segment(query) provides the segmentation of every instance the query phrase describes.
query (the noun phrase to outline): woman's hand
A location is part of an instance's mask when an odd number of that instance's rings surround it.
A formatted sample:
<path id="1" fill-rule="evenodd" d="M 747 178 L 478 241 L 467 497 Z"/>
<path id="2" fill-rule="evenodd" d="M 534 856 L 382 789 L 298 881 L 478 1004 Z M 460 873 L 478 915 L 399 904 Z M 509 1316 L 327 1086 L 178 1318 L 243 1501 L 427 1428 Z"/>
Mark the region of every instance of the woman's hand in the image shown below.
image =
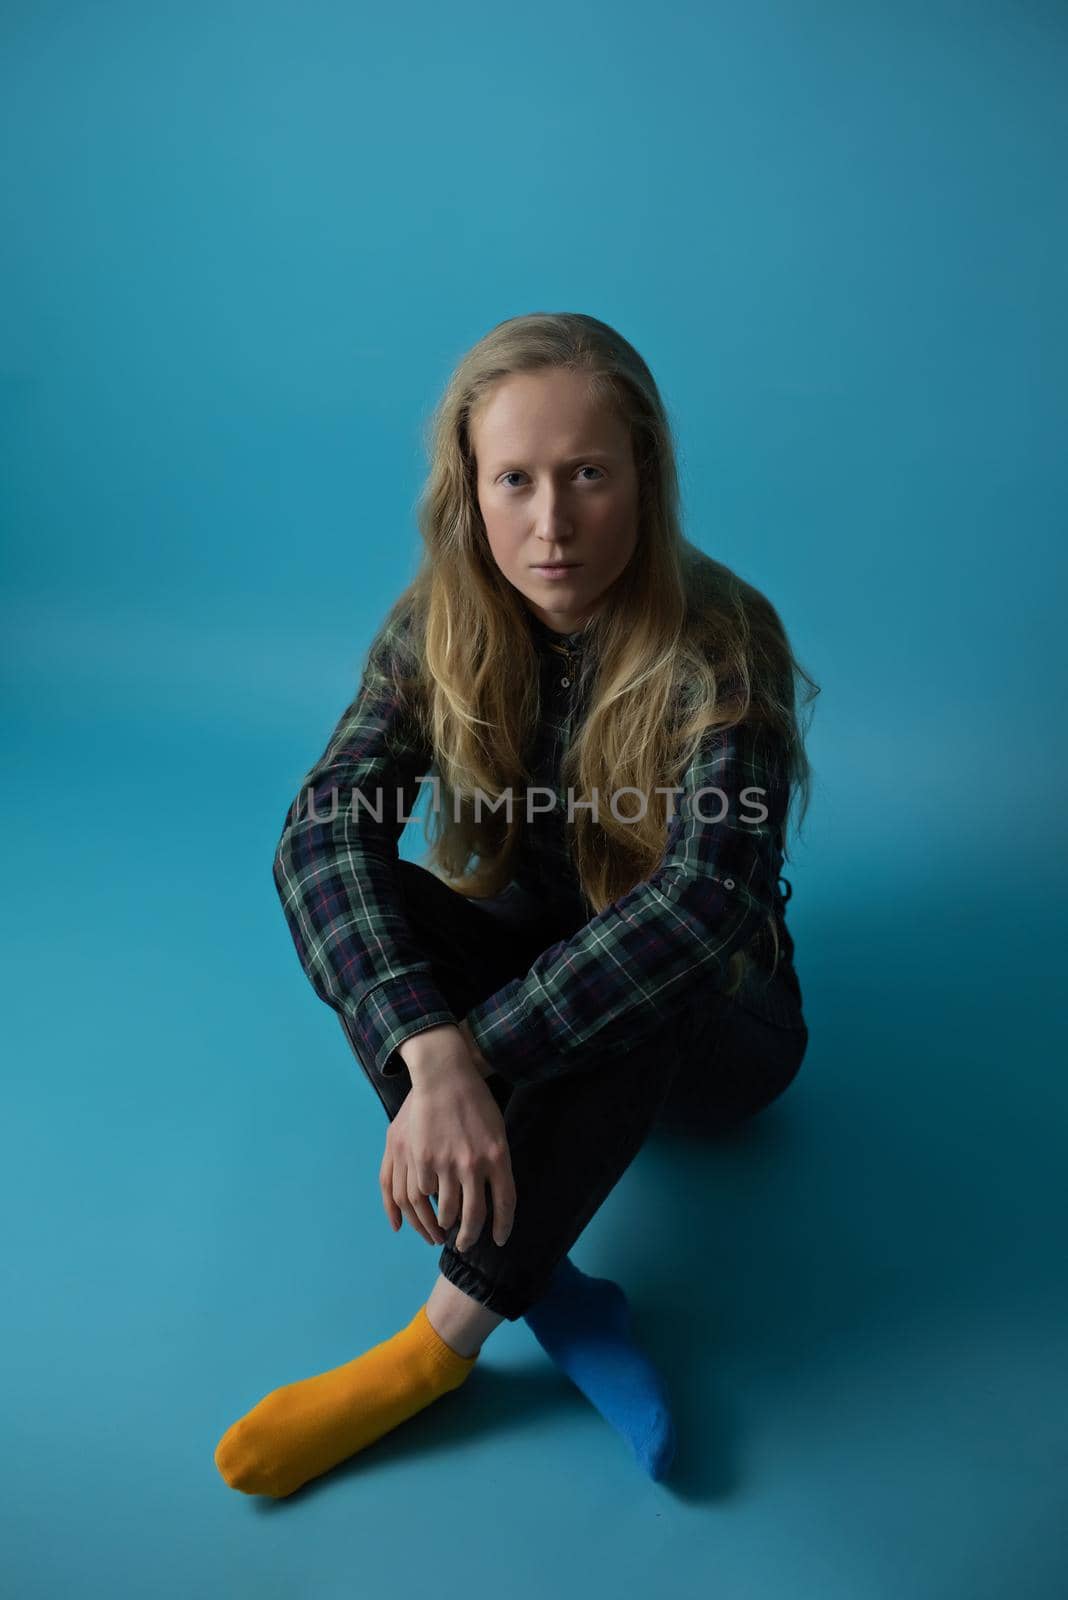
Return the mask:
<path id="1" fill-rule="evenodd" d="M 460 1032 L 468 1046 L 473 1061 L 483 1080 L 494 1070 L 482 1053 L 465 1018 L 459 1022 L 458 1027 Z"/>
<path id="2" fill-rule="evenodd" d="M 454 1248 L 461 1252 L 471 1247 L 480 1236 L 486 1220 L 485 1185 L 489 1182 L 493 1202 L 495 1244 L 503 1245 L 511 1231 L 516 1199 L 504 1121 L 498 1104 L 472 1061 L 465 1041 L 458 1051 L 455 1042 L 456 1028 L 427 1030 L 401 1046 L 413 1085 L 389 1127 L 379 1176 L 384 1208 L 395 1232 L 405 1219 L 428 1243 L 440 1245 L 459 1214 L 462 1219 Z M 437 1218 L 430 1205 L 430 1195 L 437 1195 Z"/>

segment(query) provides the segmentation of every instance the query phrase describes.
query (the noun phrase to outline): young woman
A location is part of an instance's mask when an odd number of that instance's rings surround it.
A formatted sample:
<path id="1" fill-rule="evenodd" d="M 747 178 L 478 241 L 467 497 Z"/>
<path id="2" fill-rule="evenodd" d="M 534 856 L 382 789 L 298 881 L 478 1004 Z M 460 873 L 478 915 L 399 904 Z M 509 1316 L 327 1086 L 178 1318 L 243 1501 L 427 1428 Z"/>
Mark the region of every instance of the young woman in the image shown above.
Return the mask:
<path id="1" fill-rule="evenodd" d="M 409 1324 L 346 1365 L 271 1392 L 223 1435 L 214 1458 L 226 1482 L 245 1492 L 281 1497 L 343 1460 L 465 1380 L 494 1327 L 520 1318 L 626 1439 L 654 1478 L 667 1472 L 675 1434 L 660 1378 L 631 1338 L 625 1294 L 612 1281 L 585 1277 L 566 1255 L 655 1126 L 704 1134 L 759 1111 L 796 1075 L 808 1042 L 780 882 L 791 798 L 808 807 L 809 773 L 798 710 L 819 691 L 796 661 L 777 613 L 760 593 L 683 538 L 670 425 L 649 367 L 620 334 L 584 314 L 530 314 L 500 323 L 460 361 L 434 418 L 431 473 L 419 509 L 423 563 L 373 639 L 359 689 L 289 810 L 275 860 L 275 879 L 298 956 L 319 997 L 333 1008 L 390 1121 L 379 1178 L 386 1215 L 440 1248 L 439 1276 Z M 425 792 L 429 868 L 399 859 L 398 836 Z"/>

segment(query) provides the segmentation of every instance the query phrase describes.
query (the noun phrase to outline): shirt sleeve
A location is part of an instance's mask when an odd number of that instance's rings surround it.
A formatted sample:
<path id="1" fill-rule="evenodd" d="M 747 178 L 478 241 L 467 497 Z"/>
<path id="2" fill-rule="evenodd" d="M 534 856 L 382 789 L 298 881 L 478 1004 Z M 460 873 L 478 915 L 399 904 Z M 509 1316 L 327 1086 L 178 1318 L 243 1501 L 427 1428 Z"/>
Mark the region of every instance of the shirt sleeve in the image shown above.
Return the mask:
<path id="1" fill-rule="evenodd" d="M 676 1019 L 698 987 L 718 989 L 725 982 L 730 955 L 745 946 L 775 907 L 789 794 L 779 742 L 766 731 L 744 724 L 707 733 L 680 783 L 663 858 L 652 874 L 583 925 L 577 932 L 540 953 L 524 977 L 512 980 L 467 1012 L 467 1024 L 491 1067 L 512 1083 L 533 1083 L 598 1064 Z"/>
<path id="2" fill-rule="evenodd" d="M 395 1075 L 403 1064 L 396 1047 L 419 1031 L 456 1021 L 406 920 L 396 876 L 399 837 L 420 795 L 419 777 L 430 778 L 432 753 L 419 738 L 395 676 L 396 645 L 405 624 L 392 613 L 373 641 L 357 695 L 341 715 L 324 753 L 306 775 L 287 815 L 273 863 L 274 879 L 299 960 L 319 997 L 339 1014 L 362 1061 L 385 1076 Z"/>

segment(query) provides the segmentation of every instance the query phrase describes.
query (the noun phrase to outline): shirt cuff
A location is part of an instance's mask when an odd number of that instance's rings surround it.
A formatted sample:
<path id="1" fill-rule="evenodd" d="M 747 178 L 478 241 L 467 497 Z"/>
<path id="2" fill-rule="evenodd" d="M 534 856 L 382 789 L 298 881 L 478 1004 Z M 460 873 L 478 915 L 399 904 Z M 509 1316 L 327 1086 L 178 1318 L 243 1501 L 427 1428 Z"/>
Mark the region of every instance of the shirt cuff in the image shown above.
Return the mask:
<path id="1" fill-rule="evenodd" d="M 556 1061 L 555 1071 L 567 1070 L 568 1046 L 561 1044 L 560 1031 L 551 1039 L 546 1020 L 548 1006 L 534 1007 L 529 1002 L 529 976 L 510 980 L 467 1013 L 465 1020 L 490 1069 L 513 1085 L 538 1081 L 546 1075 L 545 1062 Z"/>
<path id="2" fill-rule="evenodd" d="M 457 1019 L 445 1000 L 428 967 L 424 967 L 386 979 L 364 995 L 349 1014 L 350 1037 L 362 1061 L 384 1077 L 395 1077 L 405 1065 L 397 1047 L 418 1033 L 443 1024 L 457 1024 Z"/>

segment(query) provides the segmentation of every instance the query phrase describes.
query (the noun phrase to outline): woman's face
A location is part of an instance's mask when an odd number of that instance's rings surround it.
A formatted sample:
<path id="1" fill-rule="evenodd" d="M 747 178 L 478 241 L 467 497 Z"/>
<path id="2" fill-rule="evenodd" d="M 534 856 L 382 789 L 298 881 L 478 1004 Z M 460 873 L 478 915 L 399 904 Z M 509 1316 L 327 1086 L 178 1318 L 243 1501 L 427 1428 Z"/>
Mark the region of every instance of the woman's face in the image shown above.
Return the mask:
<path id="1" fill-rule="evenodd" d="M 616 414 L 593 403 L 585 375 L 553 369 L 512 375 L 500 381 L 471 425 L 471 439 L 477 466 L 477 492 L 490 550 L 497 567 L 543 623 L 561 634 L 576 631 L 595 614 L 605 593 L 626 567 L 636 546 L 638 531 L 638 484 L 628 427 Z M 539 569 L 555 562 L 570 565 L 557 574 Z"/>

